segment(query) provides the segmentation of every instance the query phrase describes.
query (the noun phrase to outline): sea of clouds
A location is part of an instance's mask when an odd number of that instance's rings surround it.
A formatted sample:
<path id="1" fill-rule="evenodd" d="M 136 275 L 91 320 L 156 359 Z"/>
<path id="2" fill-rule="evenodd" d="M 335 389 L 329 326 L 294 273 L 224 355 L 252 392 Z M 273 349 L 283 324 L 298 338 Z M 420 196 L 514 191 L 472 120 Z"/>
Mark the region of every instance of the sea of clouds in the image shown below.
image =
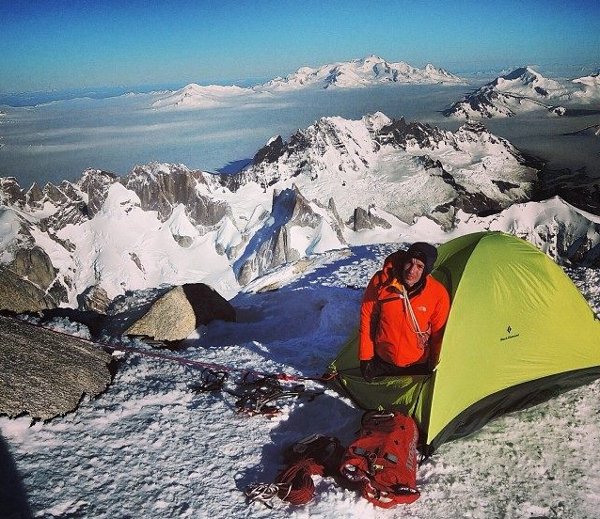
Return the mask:
<path id="1" fill-rule="evenodd" d="M 440 112 L 466 93 L 482 85 L 483 81 L 466 85 L 386 85 L 360 89 L 316 89 L 274 94 L 260 99 L 235 101 L 211 108 L 156 110 L 151 105 L 166 92 L 128 94 L 103 98 L 86 97 L 53 101 L 32 106 L 2 106 L 0 120 L 0 176 L 15 176 L 25 189 L 34 181 L 41 183 L 77 179 L 87 167 L 102 169 L 124 175 L 135 165 L 153 161 L 182 163 L 193 169 L 230 172 L 246 162 L 274 135 L 280 134 L 285 140 L 299 128 L 305 128 L 323 116 L 340 116 L 355 120 L 368 113 L 380 111 L 391 117 L 427 122 L 454 130 L 463 122 L 444 118 Z M 550 117 L 544 112 L 507 119 L 483 120 L 491 131 L 506 138 L 525 151 L 550 159 L 552 167 L 577 169 L 585 165 L 589 174 L 600 176 L 598 156 L 600 149 L 599 139 L 593 135 L 573 137 L 566 134 L 597 123 L 597 116 L 560 118 Z"/>

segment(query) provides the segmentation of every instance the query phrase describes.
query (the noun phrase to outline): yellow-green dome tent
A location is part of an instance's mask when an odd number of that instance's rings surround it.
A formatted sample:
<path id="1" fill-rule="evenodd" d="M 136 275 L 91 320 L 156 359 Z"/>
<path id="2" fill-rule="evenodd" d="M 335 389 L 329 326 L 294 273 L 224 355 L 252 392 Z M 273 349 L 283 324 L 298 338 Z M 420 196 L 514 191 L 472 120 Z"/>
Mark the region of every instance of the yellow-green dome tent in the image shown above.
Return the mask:
<path id="1" fill-rule="evenodd" d="M 364 409 L 399 408 L 412 415 L 419 424 L 423 450 L 430 453 L 444 442 L 469 434 L 497 415 L 540 402 L 560 392 L 589 382 L 600 376 L 600 322 L 568 276 L 548 257 L 528 242 L 511 235 L 495 232 L 481 232 L 460 237 L 440 246 L 433 275 L 445 285 L 451 296 L 452 304 L 442 344 L 439 363 L 432 375 L 422 375 L 378 378 L 368 385 L 361 377 L 357 355 L 357 336 L 349 340 L 331 366 L 337 385 Z"/>

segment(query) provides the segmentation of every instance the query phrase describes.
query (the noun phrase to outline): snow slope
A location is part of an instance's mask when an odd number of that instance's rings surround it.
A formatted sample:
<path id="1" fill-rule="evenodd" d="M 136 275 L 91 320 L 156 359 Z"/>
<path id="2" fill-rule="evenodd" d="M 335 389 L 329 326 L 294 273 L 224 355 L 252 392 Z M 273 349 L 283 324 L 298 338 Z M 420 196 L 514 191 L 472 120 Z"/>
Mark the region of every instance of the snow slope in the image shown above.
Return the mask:
<path id="1" fill-rule="evenodd" d="M 0 431 L 20 474 L 34 517 L 47 519 L 88 518 L 224 518 L 343 517 L 438 519 L 465 517 L 477 519 L 597 518 L 600 499 L 600 459 L 597 454 L 600 426 L 597 404 L 600 396 L 600 382 L 577 389 L 536 407 L 495 420 L 470 437 L 444 445 L 418 469 L 418 484 L 423 496 L 414 504 L 387 510 L 375 509 L 354 491 L 341 489 L 332 479 L 316 477 L 315 500 L 301 508 L 275 500 L 273 511 L 258 503 L 247 505 L 242 491 L 250 484 L 273 481 L 281 467 L 280 454 L 287 445 L 313 433 L 336 435 L 345 445 L 354 438 L 362 412 L 330 389 L 313 401 L 281 400 L 281 413 L 273 418 L 239 415 L 233 409 L 234 398 L 225 394 L 195 394 L 188 387 L 199 380 L 199 370 L 134 354 L 119 357 L 117 375 L 109 390 L 94 401 L 84 400 L 76 412 L 48 423 L 32 423 L 25 417 L 11 420 L 0 417 Z M 281 267 L 249 286 L 232 301 L 240 316 L 237 323 L 213 322 L 188 340 L 188 347 L 175 355 L 241 368 L 306 375 L 320 374 L 355 327 L 362 290 L 382 259 L 399 245 L 363 246 L 316 256 Z M 600 278 L 597 270 L 579 268 L 569 272 L 597 313 L 600 309 Z M 317 383 L 307 383 L 308 389 L 318 389 Z"/>
<path id="2" fill-rule="evenodd" d="M 93 285 L 102 278 L 103 285 L 111 299 L 122 293 L 124 287 L 135 290 L 167 284 L 178 285 L 197 279 L 203 279 L 230 298 L 235 293 L 238 285 L 234 278 L 226 257 L 217 253 L 214 246 L 214 232 L 201 235 L 188 219 L 182 206 L 176 207 L 169 219 L 162 223 L 154 211 L 142 211 L 138 195 L 116 182 L 109 189 L 108 196 L 99 212 L 93 219 L 78 225 L 68 225 L 57 233 L 58 238 L 77 244 L 77 254 L 66 257 L 55 247 L 56 254 L 50 254 L 54 264 L 61 266 L 75 262 L 73 276 L 78 287 Z M 190 237 L 190 246 L 182 247 L 174 240 L 174 235 Z"/>

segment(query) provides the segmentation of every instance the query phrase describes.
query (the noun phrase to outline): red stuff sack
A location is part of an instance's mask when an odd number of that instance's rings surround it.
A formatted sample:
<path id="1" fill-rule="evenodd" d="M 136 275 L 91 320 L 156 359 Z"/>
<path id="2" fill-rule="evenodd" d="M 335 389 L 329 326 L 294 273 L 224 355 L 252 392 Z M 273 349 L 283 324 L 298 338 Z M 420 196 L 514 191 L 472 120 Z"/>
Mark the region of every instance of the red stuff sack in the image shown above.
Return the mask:
<path id="1" fill-rule="evenodd" d="M 418 429 L 413 419 L 399 412 L 381 412 L 369 411 L 363 416 L 360 435 L 347 449 L 342 460 L 340 471 L 343 477 L 360 487 L 363 497 L 379 507 L 388 508 L 400 503 L 410 503 L 420 498 L 416 485 Z"/>

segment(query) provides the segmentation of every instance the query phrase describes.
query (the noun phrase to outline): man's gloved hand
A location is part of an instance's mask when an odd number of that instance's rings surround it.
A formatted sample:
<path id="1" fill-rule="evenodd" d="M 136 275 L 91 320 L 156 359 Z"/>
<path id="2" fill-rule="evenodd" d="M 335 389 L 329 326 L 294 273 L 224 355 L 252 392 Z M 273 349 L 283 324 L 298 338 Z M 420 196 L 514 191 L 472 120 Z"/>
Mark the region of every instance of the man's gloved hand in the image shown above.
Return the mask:
<path id="1" fill-rule="evenodd" d="M 366 382 L 371 383 L 374 377 L 373 374 L 373 365 L 372 360 L 361 360 L 360 363 L 360 370 L 362 375 Z"/>

